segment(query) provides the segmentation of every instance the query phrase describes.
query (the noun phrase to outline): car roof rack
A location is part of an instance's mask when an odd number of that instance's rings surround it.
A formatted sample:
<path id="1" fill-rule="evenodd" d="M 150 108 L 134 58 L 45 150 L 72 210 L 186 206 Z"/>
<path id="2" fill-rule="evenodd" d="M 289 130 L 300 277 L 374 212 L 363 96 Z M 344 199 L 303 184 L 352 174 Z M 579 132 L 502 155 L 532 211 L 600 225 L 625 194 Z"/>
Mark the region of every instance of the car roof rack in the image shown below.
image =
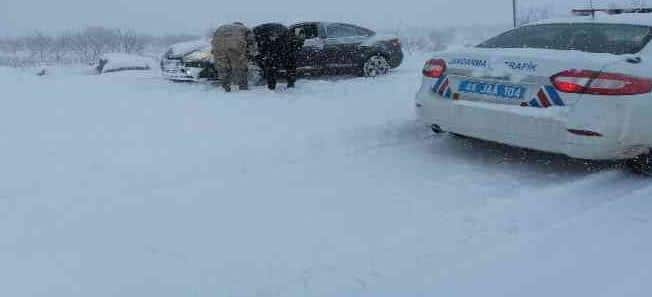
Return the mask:
<path id="1" fill-rule="evenodd" d="M 605 13 L 611 15 L 628 14 L 643 13 L 652 13 L 652 8 L 635 8 L 617 9 L 611 8 L 609 9 L 573 9 L 572 11 L 573 15 L 580 16 L 590 16 L 595 15 L 596 12 L 600 12 Z"/>

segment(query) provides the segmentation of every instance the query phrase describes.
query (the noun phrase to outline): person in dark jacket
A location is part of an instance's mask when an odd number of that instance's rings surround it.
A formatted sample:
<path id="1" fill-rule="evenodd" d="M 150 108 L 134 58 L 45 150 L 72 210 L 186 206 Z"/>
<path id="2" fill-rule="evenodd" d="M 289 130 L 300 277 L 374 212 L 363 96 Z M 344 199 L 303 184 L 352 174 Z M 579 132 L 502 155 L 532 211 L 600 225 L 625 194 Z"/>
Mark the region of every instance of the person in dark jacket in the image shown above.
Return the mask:
<path id="1" fill-rule="evenodd" d="M 269 89 L 274 90 L 277 84 L 277 79 L 281 70 L 286 70 L 287 84 L 288 88 L 294 88 L 297 75 L 297 54 L 303 45 L 303 39 L 299 36 L 297 36 L 282 24 L 274 23 L 269 23 L 255 27 L 253 31 L 258 45 L 258 51 L 259 55 L 256 57 L 256 61 L 263 70 L 263 76 L 267 83 Z"/>

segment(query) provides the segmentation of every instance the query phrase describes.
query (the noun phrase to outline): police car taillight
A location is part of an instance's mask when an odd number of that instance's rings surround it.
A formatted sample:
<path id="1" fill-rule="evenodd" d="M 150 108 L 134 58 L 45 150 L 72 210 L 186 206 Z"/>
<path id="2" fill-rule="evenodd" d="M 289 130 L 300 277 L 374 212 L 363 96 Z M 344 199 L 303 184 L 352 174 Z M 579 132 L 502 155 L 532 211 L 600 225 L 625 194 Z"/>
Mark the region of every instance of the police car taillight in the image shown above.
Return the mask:
<path id="1" fill-rule="evenodd" d="M 447 66 L 446 62 L 442 59 L 432 59 L 428 61 L 427 61 L 423 69 L 423 75 L 427 77 L 434 78 L 439 78 L 446 72 Z"/>
<path id="2" fill-rule="evenodd" d="M 618 73 L 609 73 L 586 70 L 568 70 L 552 76 L 551 80 L 556 89 L 562 92 L 584 94 L 611 96 L 644 94 L 652 92 L 652 80 L 648 79 L 635 77 Z"/>

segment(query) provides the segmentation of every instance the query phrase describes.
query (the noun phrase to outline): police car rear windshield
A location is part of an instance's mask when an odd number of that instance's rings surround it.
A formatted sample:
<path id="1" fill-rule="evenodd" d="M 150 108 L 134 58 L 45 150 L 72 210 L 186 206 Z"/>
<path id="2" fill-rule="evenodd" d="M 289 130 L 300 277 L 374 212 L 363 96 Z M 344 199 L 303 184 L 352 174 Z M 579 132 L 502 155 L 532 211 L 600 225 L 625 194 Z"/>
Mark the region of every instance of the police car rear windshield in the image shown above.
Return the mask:
<path id="1" fill-rule="evenodd" d="M 635 25 L 613 24 L 578 23 L 569 23 L 567 24 L 546 24 L 525 26 L 509 31 L 478 45 L 481 48 L 530 48 L 564 50 L 575 50 L 593 53 L 609 53 L 618 55 L 627 54 L 634 54 L 640 52 L 650 40 L 652 36 L 651 27 Z"/>

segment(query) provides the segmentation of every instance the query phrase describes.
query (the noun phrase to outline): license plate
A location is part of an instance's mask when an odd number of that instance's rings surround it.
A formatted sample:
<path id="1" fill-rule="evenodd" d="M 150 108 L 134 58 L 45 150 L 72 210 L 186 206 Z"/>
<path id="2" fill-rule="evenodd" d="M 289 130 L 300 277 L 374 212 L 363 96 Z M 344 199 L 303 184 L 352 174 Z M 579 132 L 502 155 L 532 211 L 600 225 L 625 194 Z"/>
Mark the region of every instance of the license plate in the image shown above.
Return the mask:
<path id="1" fill-rule="evenodd" d="M 510 99 L 523 99 L 525 95 L 527 89 L 525 87 L 506 85 L 502 84 L 481 82 L 469 81 L 461 81 L 459 88 L 459 92 L 464 93 L 468 93 L 477 94 L 496 97 Z"/>

